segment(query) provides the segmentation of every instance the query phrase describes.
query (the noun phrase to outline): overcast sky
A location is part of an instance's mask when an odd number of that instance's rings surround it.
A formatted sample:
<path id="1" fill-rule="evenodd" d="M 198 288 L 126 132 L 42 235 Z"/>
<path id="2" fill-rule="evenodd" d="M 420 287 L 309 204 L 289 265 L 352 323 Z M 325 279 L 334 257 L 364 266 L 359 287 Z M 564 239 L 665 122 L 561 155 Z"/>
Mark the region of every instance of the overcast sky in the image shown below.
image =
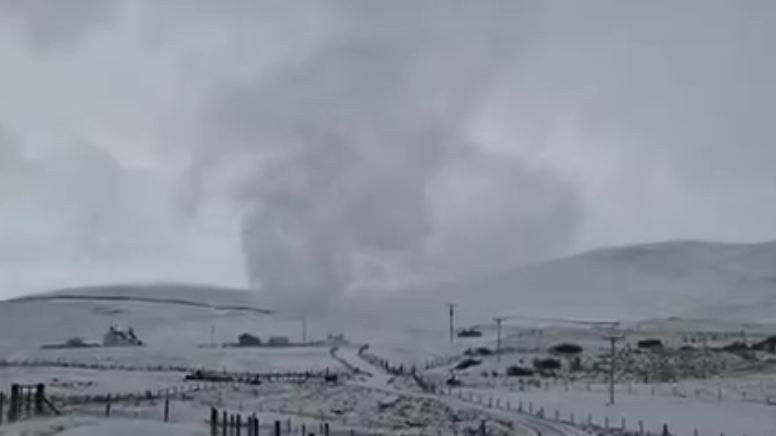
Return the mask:
<path id="1" fill-rule="evenodd" d="M 776 82 L 776 3 L 769 0 L 726 1 L 510 0 L 285 1 L 235 0 L 0 0 L 0 295 L 13 295 L 51 287 L 108 281 L 184 280 L 315 292 L 475 274 L 603 245 L 682 238 L 736 241 L 776 240 Z"/>

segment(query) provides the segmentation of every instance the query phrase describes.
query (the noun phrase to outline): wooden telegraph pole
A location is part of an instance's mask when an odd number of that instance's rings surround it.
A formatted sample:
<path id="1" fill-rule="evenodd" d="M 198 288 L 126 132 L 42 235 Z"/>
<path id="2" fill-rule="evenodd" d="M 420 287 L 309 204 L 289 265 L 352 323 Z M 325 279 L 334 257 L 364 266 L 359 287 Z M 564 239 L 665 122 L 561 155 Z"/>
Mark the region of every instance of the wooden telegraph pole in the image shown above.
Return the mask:
<path id="1" fill-rule="evenodd" d="M 457 305 L 454 303 L 448 303 L 449 313 L 449 338 L 451 345 L 455 339 L 455 309 Z"/>
<path id="2" fill-rule="evenodd" d="M 610 335 L 604 335 L 602 338 L 610 343 L 609 368 L 609 405 L 615 405 L 615 389 L 616 363 L 616 345 L 620 340 L 624 339 L 624 335 L 608 334 Z"/>
<path id="3" fill-rule="evenodd" d="M 497 356 L 497 361 L 501 361 L 502 338 L 502 324 L 506 317 L 495 317 L 492 319 L 496 322 L 497 330 L 497 348 L 496 352 Z"/>

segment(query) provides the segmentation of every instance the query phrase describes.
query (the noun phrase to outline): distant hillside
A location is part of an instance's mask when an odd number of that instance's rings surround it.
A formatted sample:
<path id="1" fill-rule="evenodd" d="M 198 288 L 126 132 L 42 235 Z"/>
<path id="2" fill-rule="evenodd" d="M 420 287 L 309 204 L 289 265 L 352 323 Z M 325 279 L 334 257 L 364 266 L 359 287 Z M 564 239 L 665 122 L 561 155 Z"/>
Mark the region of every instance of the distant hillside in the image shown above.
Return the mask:
<path id="1" fill-rule="evenodd" d="M 458 302 L 460 317 L 482 320 L 499 315 L 519 315 L 527 317 L 552 317 L 601 320 L 614 319 L 642 319 L 671 316 L 766 322 L 776 321 L 776 243 L 750 244 L 725 244 L 685 241 L 605 248 L 562 259 L 536 264 L 489 276 L 447 286 L 404 293 L 396 302 L 404 312 L 416 310 L 419 316 L 438 312 L 443 321 L 444 304 L 449 301 Z"/>
<path id="2" fill-rule="evenodd" d="M 234 341 L 240 333 L 246 331 L 265 336 L 273 334 L 297 334 L 299 322 L 275 316 L 260 305 L 260 293 L 248 290 L 184 284 L 148 284 L 144 285 L 116 285 L 73 288 L 38 294 L 0 302 L 0 331 L 6 332 L 0 338 L 0 350 L 38 349 L 42 344 L 59 343 L 76 336 L 99 341 L 109 326 L 133 327 L 141 339 L 153 346 L 197 345 L 209 342 L 212 332 L 218 342 Z"/>
<path id="3" fill-rule="evenodd" d="M 8 302 L 53 300 L 112 301 L 127 301 L 199 307 L 204 308 L 249 311 L 263 313 L 271 313 L 269 309 L 262 308 L 259 303 L 260 293 L 251 290 L 190 284 L 167 283 L 157 284 L 123 284 L 96 286 L 88 286 L 64 289 L 21 297 L 10 300 Z"/>

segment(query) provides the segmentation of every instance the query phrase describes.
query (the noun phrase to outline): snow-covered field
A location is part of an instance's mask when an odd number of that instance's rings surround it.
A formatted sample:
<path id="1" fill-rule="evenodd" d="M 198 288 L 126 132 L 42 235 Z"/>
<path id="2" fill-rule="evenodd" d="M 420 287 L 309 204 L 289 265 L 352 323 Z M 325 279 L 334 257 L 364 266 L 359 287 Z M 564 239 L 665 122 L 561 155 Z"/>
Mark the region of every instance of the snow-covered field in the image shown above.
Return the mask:
<path id="1" fill-rule="evenodd" d="M 736 341 L 752 344 L 776 333 L 769 311 L 767 259 L 776 258 L 774 246 L 721 246 L 675 244 L 605 250 L 532 267 L 472 284 L 478 291 L 467 295 L 460 287 L 444 294 L 422 291 L 367 300 L 357 297 L 330 311 L 306 319 L 308 340 L 320 340 L 331 334 L 344 334 L 354 345 L 339 348 L 334 359 L 330 347 L 230 348 L 208 346 L 234 342 L 245 332 L 262 338 L 281 335 L 298 342 L 303 335 L 302 320 L 276 313 L 261 304 L 260 295 L 246 291 L 177 285 L 75 289 L 0 304 L 0 388 L 6 393 L 11 383 L 46 383 L 47 395 L 57 398 L 73 395 L 93 396 L 172 391 L 170 423 L 162 424 L 160 398 L 121 400 L 112 405 L 112 418 L 105 420 L 103 403 L 64 406 L 67 416 L 0 426 L 1 435 L 110 434 L 207 434 L 209 408 L 259 416 L 265 426 L 278 419 L 296 433 L 329 422 L 335 434 L 462 434 L 479 431 L 484 422 L 487 433 L 544 436 L 596 434 L 586 426 L 588 420 L 599 426 L 626 427 L 659 434 L 666 423 L 674 435 L 776 435 L 776 367 L 766 352 L 745 356 L 712 350 Z M 360 371 L 331 385 L 315 379 L 300 383 L 275 382 L 254 386 L 225 383 L 188 391 L 181 367 L 231 372 L 346 371 L 343 360 Z M 508 366 L 532 367 L 535 359 L 549 357 L 548 348 L 568 341 L 583 347 L 578 369 L 571 370 L 571 361 L 565 358 L 556 377 L 505 377 Z M 368 352 L 405 368 L 416 366 L 421 380 L 443 386 L 453 372 L 463 386 L 451 388 L 452 396 L 424 392 L 409 374 L 395 378 L 362 359 L 356 349 L 360 344 L 369 344 Z M 97 344 L 110 326 L 132 327 L 147 346 L 136 348 L 41 349 L 77 337 Z M 660 310 L 645 318 L 625 309 L 644 300 L 643 293 L 659 284 L 669 290 L 656 296 L 672 303 L 671 318 L 660 318 Z M 707 316 L 726 300 L 723 287 L 745 277 L 758 285 L 743 290 L 742 304 L 726 317 Z M 616 405 L 608 406 L 607 365 L 608 343 L 602 338 L 613 330 L 624 338 L 618 343 Z M 506 314 L 501 331 L 502 356 L 472 356 L 481 363 L 467 370 L 453 370 L 468 349 L 496 349 L 499 334 L 491 317 Z M 447 301 L 457 302 L 456 327 L 475 327 L 483 336 L 448 342 Z M 632 352 L 643 339 L 660 339 L 668 350 L 664 353 Z M 675 381 L 643 380 L 652 371 L 666 371 L 667 364 Z M 584 295 L 585 305 L 574 307 L 579 295 L 566 302 L 572 281 Z M 610 293 L 627 281 L 634 286 L 614 300 Z M 606 301 L 617 301 L 601 313 L 585 308 Z M 707 301 L 701 296 L 708 286 L 713 288 Z M 543 411 L 544 419 L 528 414 Z M 558 316 L 564 310 L 575 317 Z"/>

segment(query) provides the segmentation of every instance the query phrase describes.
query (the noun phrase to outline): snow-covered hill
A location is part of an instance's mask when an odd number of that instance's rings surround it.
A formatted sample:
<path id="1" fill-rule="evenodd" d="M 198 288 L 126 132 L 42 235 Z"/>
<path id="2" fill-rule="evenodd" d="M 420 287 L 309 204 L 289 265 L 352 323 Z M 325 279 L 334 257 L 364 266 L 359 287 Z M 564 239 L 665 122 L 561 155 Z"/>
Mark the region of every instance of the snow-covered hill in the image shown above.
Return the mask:
<path id="1" fill-rule="evenodd" d="M 492 316 L 513 315 L 529 318 L 555 318 L 585 320 L 634 320 L 675 317 L 733 321 L 762 322 L 776 322 L 776 243 L 748 244 L 725 244 L 684 241 L 606 248 L 552 261 L 535 264 L 494 275 L 429 289 L 416 289 L 381 301 L 379 306 L 383 311 L 392 304 L 408 316 L 427 319 L 431 313 L 446 314 L 445 304 L 450 301 L 458 303 L 459 316 L 466 322 L 488 321 Z"/>
<path id="2" fill-rule="evenodd" d="M 418 289 L 395 294 L 354 298 L 331 312 L 311 315 L 308 319 L 310 338 L 320 338 L 329 333 L 344 333 L 355 341 L 392 344 L 411 355 L 418 351 L 429 352 L 429 343 L 444 343 L 447 335 L 447 302 L 457 302 L 457 326 L 490 324 L 492 316 L 513 315 L 531 322 L 563 320 L 611 320 L 632 321 L 673 317 L 715 323 L 724 322 L 776 323 L 776 243 L 734 245 L 697 242 L 671 242 L 603 249 L 434 289 Z M 3 335 L 0 345 L 4 348 L 37 347 L 41 344 L 62 341 L 72 336 L 99 337 L 110 324 L 133 326 L 144 339 L 160 345 L 207 343 L 213 330 L 217 343 L 231 340 L 246 330 L 264 336 L 278 334 L 301 337 L 302 319 L 267 312 L 260 293 L 254 291 L 187 285 L 157 285 L 74 288 L 12 300 L 0 304 L 0 331 L 17 333 Z"/>
<path id="3" fill-rule="evenodd" d="M 5 332 L 0 339 L 0 348 L 13 351 L 37 349 L 44 344 L 60 343 L 74 336 L 99 342 L 109 326 L 133 327 L 142 340 L 153 346 L 196 345 L 210 343 L 212 333 L 216 342 L 234 341 L 240 333 L 247 332 L 262 336 L 278 335 L 299 336 L 300 322 L 274 315 L 259 305 L 256 293 L 244 290 L 179 284 L 129 285 L 74 288 L 29 296 L 0 303 L 0 331 Z"/>

